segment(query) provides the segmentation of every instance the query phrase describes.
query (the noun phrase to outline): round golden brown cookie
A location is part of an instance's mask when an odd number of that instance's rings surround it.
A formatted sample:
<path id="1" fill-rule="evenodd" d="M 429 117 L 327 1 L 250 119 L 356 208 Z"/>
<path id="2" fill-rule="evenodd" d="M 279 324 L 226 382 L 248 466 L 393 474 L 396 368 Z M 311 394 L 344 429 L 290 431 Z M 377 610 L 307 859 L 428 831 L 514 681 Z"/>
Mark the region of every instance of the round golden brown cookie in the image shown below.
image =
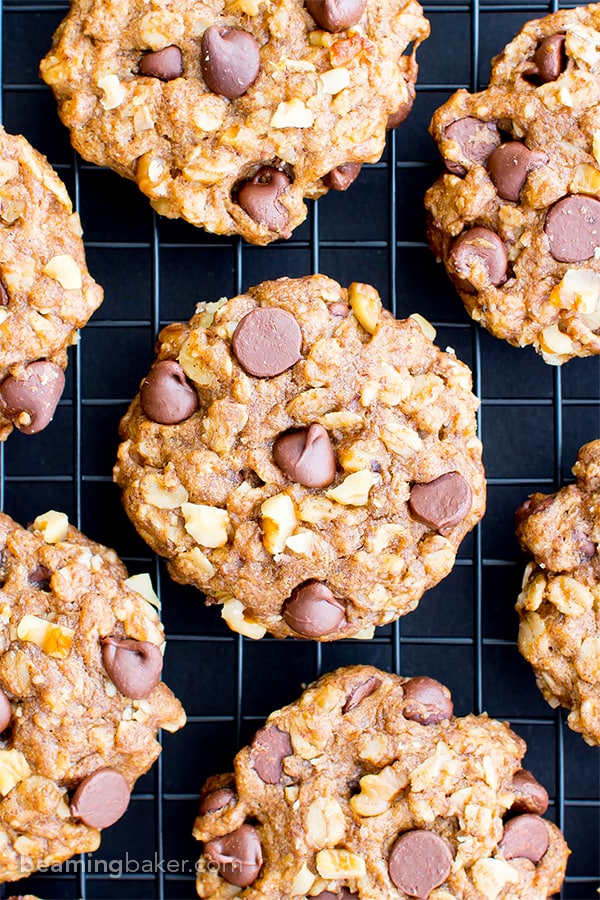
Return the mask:
<path id="1" fill-rule="evenodd" d="M 600 354 L 600 85 L 597 75 L 600 53 L 600 4 L 561 11 L 528 24 L 493 62 L 489 89 L 475 95 L 460 89 L 434 114 L 430 128 L 448 170 L 425 195 L 429 217 L 429 238 L 432 249 L 443 261 L 470 315 L 494 334 L 517 346 L 533 345 L 548 363 L 561 364 L 573 357 Z"/>
<path id="2" fill-rule="evenodd" d="M 552 495 L 534 494 L 517 510 L 517 536 L 522 547 L 533 559 L 526 569 L 517 607 L 520 616 L 519 649 L 533 667 L 538 685 L 546 700 L 554 707 L 561 705 L 570 709 L 568 724 L 590 744 L 600 745 L 600 556 L 598 552 L 600 541 L 600 439 L 581 447 L 573 470 L 577 483 L 564 487 Z"/>
<path id="3" fill-rule="evenodd" d="M 451 571 L 460 541 L 484 514 L 485 486 L 469 369 L 451 352 L 442 353 L 422 331 L 436 332 L 421 317 L 398 321 L 384 309 L 374 287 L 354 282 L 347 291 L 333 280 L 320 276 L 266 282 L 231 300 L 199 305 L 190 323 L 169 325 L 159 336 L 158 359 L 121 424 L 122 441 L 115 473 L 127 512 L 142 537 L 166 560 L 175 580 L 193 584 L 223 606 L 222 615 L 233 629 L 250 637 L 294 635 L 324 640 L 372 635 L 373 626 L 387 623 L 415 608 L 422 594 Z"/>
<path id="4" fill-rule="evenodd" d="M 250 744 L 235 756 L 234 773 L 211 777 L 204 786 L 193 835 L 204 844 L 198 867 L 197 887 L 200 897 L 218 899 L 233 896 L 232 885 L 242 889 L 237 897 L 282 900 L 291 896 L 337 900 L 391 900 L 405 897 L 474 900 L 504 896 L 522 900 L 544 900 L 561 888 L 569 851 L 559 829 L 542 817 L 548 805 L 548 793 L 520 764 L 527 745 L 508 726 L 485 715 L 454 717 L 449 689 L 429 677 L 401 678 L 368 666 L 354 666 L 331 672 L 309 687 L 296 702 L 272 714 Z"/>
<path id="5" fill-rule="evenodd" d="M 126 810 L 135 780 L 148 770 L 161 751 L 156 737 L 159 727 L 175 732 L 186 722 L 180 703 L 161 680 L 163 631 L 153 606 L 156 601 L 148 575 L 128 576 L 115 552 L 91 541 L 69 525 L 65 514 L 51 511 L 37 518 L 27 531 L 0 513 L 0 639 L 1 643 L 0 670 L 0 828 L 4 837 L 0 849 L 0 881 L 16 880 L 37 869 L 58 864 L 77 853 L 94 851 L 100 843 L 100 830 L 116 821 Z"/>
<path id="6" fill-rule="evenodd" d="M 187 0 L 170 0 L 150 5 L 142 0 L 74 0 L 69 14 L 56 33 L 52 49 L 41 64 L 41 74 L 56 94 L 61 118 L 71 131 L 72 143 L 85 159 L 107 166 L 136 182 L 162 216 L 180 217 L 219 234 L 238 234 L 259 245 L 287 236 L 306 218 L 305 198 L 315 199 L 331 188 L 344 191 L 356 177 L 361 163 L 378 161 L 384 149 L 386 126 L 394 127 L 407 116 L 412 105 L 417 71 L 415 49 L 429 35 L 429 25 L 417 0 Z"/>
<path id="7" fill-rule="evenodd" d="M 31 147 L 24 137 L 8 135 L 0 125 L 0 440 L 5 440 L 14 427 L 27 434 L 38 433 L 50 422 L 64 387 L 64 370 L 67 364 L 67 347 L 77 342 L 77 330 L 83 327 L 102 301 L 103 291 L 89 275 L 86 264 L 79 216 L 75 213 L 64 185 L 44 157 Z"/>

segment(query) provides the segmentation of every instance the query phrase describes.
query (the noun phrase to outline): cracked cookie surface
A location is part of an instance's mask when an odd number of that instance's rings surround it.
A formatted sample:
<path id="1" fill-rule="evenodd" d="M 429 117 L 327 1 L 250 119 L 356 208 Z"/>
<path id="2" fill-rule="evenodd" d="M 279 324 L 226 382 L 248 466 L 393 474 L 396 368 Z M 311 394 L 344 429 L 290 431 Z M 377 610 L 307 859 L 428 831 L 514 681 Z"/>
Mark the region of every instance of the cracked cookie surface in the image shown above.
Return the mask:
<path id="1" fill-rule="evenodd" d="M 204 844 L 198 867 L 197 888 L 201 898 L 243 897 L 252 900 L 280 900 L 291 897 L 336 900 L 387 900 L 414 897 L 431 900 L 513 898 L 517 900 L 544 900 L 560 889 L 569 851 L 559 829 L 543 817 L 549 801 L 545 789 L 520 764 L 527 745 L 508 725 L 483 716 L 454 717 L 449 689 L 429 677 L 401 678 L 368 666 L 351 666 L 328 674 L 309 687 L 297 701 L 272 714 L 248 747 L 241 749 L 234 760 L 234 773 L 210 777 L 203 788 L 193 835 Z"/>
<path id="2" fill-rule="evenodd" d="M 430 130 L 448 170 L 426 193 L 430 247 L 443 262 L 471 317 L 497 336 L 516 346 L 532 345 L 551 365 L 600 353 L 600 86 L 600 4 L 558 12 L 527 24 L 493 62 L 489 89 L 473 95 L 460 89 L 433 115 Z"/>
<path id="3" fill-rule="evenodd" d="M 476 428 L 477 400 L 471 390 L 471 372 L 452 352 L 441 352 L 422 331 L 435 332 L 421 317 L 397 321 L 383 308 L 374 287 L 356 282 L 346 290 L 325 275 L 266 282 L 226 302 L 199 305 L 190 323 L 167 326 L 159 337 L 158 359 L 121 424 L 122 439 L 115 474 L 126 510 L 141 536 L 167 560 L 171 576 L 205 591 L 210 601 L 223 604 L 222 615 L 233 629 L 251 637 L 294 635 L 329 640 L 356 635 L 370 637 L 374 626 L 387 623 L 415 608 L 423 592 L 449 574 L 461 540 L 484 514 L 485 483 Z"/>
<path id="4" fill-rule="evenodd" d="M 74 212 L 65 186 L 43 156 L 31 147 L 23 136 L 7 134 L 0 126 L 0 440 L 5 440 L 14 427 L 29 435 L 44 429 L 51 419 L 64 387 L 64 370 L 67 364 L 67 347 L 77 342 L 78 331 L 102 302 L 103 291 L 89 275 L 86 264 L 79 216 Z"/>
<path id="5" fill-rule="evenodd" d="M 15 880 L 41 867 L 53 866 L 77 853 L 93 851 L 100 845 L 100 830 L 114 822 L 125 812 L 135 780 L 148 770 L 161 751 L 156 735 L 160 727 L 175 732 L 186 722 L 182 706 L 160 678 L 164 637 L 158 616 L 151 603 L 156 600 L 147 575 L 128 577 L 125 568 L 113 551 L 91 541 L 70 525 L 65 514 L 52 511 L 38 517 L 27 531 L 0 513 L 0 730 L 0 826 L 3 838 L 0 848 L 0 881 Z"/>
<path id="6" fill-rule="evenodd" d="M 553 495 L 533 494 L 517 511 L 517 536 L 522 547 L 534 559 L 527 567 L 517 608 L 520 618 L 519 649 L 533 667 L 538 687 L 551 706 L 563 706 L 569 709 L 568 724 L 591 744 L 600 745 L 600 558 L 598 551 L 600 540 L 600 439 L 582 446 L 573 470 L 577 483 L 563 487 Z"/>
<path id="7" fill-rule="evenodd" d="M 304 198 L 316 199 L 330 188 L 344 191 L 356 177 L 361 163 L 378 161 L 384 149 L 386 126 L 395 127 L 411 110 L 417 73 L 415 49 L 429 35 L 429 25 L 417 0 L 306 0 L 238 0 L 165 0 L 149 3 L 144 0 L 75 0 L 41 66 L 41 73 L 56 95 L 61 119 L 70 130 L 72 142 L 83 157 L 135 181 L 161 215 L 181 218 L 219 234 L 238 234 L 261 245 L 290 234 L 306 217 Z"/>

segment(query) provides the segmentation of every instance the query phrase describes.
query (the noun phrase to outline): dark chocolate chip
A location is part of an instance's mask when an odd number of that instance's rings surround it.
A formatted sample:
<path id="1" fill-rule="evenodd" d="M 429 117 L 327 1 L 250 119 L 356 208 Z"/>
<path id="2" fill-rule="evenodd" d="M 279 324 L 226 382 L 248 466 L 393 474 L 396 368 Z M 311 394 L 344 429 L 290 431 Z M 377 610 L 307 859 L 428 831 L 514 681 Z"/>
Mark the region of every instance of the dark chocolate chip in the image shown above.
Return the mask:
<path id="1" fill-rule="evenodd" d="M 238 28 L 230 28 L 213 25 L 203 33 L 201 41 L 201 70 L 206 85 L 212 92 L 232 100 L 243 95 L 257 78 L 260 68 L 260 50 L 257 40 L 248 32 Z"/>
<path id="2" fill-rule="evenodd" d="M 408 97 L 395 112 L 389 115 L 386 125 L 386 130 L 393 130 L 407 118 L 412 109 L 416 95 L 413 83 L 407 83 Z"/>
<path id="3" fill-rule="evenodd" d="M 342 709 L 343 714 L 347 713 L 356 707 L 365 699 L 373 693 L 382 682 L 379 678 L 374 676 L 353 687 L 346 699 L 346 701 Z"/>
<path id="4" fill-rule="evenodd" d="M 308 427 L 281 435 L 275 441 L 273 447 L 274 461 L 284 474 L 292 481 L 308 487 L 319 488 L 326 487 L 333 482 L 336 472 L 336 463 L 335 454 L 327 431 L 322 425 L 315 423 Z"/>
<path id="5" fill-rule="evenodd" d="M 256 880 L 263 863 L 262 850 L 257 830 L 252 825 L 244 824 L 236 830 L 226 835 L 207 842 L 204 846 L 204 852 L 210 862 L 218 866 L 219 874 L 232 884 L 242 887 L 248 886 Z"/>
<path id="6" fill-rule="evenodd" d="M 232 339 L 232 349 L 240 365 L 248 374 L 258 377 L 274 377 L 284 372 L 296 363 L 301 357 L 302 334 L 296 319 L 287 311 L 274 307 L 258 307 L 243 317 L 235 329 Z"/>
<path id="7" fill-rule="evenodd" d="M 348 888 L 342 887 L 340 892 L 336 893 L 329 891 L 325 891 L 311 897 L 311 900 L 358 900 L 359 895 L 355 893 L 351 893 Z"/>
<path id="8" fill-rule="evenodd" d="M 536 75 L 542 84 L 557 80 L 566 67 L 565 40 L 565 34 L 556 34 L 544 39 L 540 44 L 535 53 L 532 62 L 524 72 L 525 75 Z"/>
<path id="9" fill-rule="evenodd" d="M 451 870 L 453 859 L 453 853 L 447 841 L 435 832 L 424 830 L 414 830 L 401 835 L 393 845 L 388 862 L 389 875 L 394 885 L 410 897 L 426 900 L 432 890 L 445 882 Z"/>
<path id="10" fill-rule="evenodd" d="M 281 233 L 284 237 L 289 236 L 289 214 L 278 199 L 290 187 L 290 180 L 285 173 L 271 166 L 262 166 L 253 177 L 242 185 L 237 194 L 237 203 L 257 224 L 263 225 L 271 231 Z"/>
<path id="11" fill-rule="evenodd" d="M 532 495 L 515 511 L 515 525 L 517 527 L 528 519 L 532 515 L 545 509 L 553 502 L 553 497 L 549 495 L 537 494 Z"/>
<path id="12" fill-rule="evenodd" d="M 354 183 L 360 172 L 362 167 L 362 163 L 346 163 L 336 167 L 332 170 L 322 179 L 325 186 L 335 191 L 346 191 L 350 185 Z"/>
<path id="13" fill-rule="evenodd" d="M 12 717 L 12 710 L 9 699 L 4 691 L 0 687 L 0 732 L 3 732 L 7 728 L 11 721 Z"/>
<path id="14" fill-rule="evenodd" d="M 535 151 L 531 151 L 522 143 L 518 141 L 511 141 L 501 145 L 490 154 L 487 163 L 487 169 L 500 197 L 510 201 L 518 201 L 520 193 L 532 168 L 547 161 L 546 155 Z"/>
<path id="15" fill-rule="evenodd" d="M 503 836 L 498 846 L 503 853 L 505 859 L 510 860 L 518 858 L 525 858 L 537 864 L 545 854 L 549 845 L 549 832 L 544 820 L 537 815 L 525 814 L 511 819 L 505 824 Z"/>
<path id="16" fill-rule="evenodd" d="M 588 535 L 577 529 L 573 533 L 573 537 L 583 557 L 590 559 L 596 552 L 597 546 L 595 542 L 590 539 Z"/>
<path id="17" fill-rule="evenodd" d="M 120 772 L 112 768 L 101 768 L 86 777 L 78 786 L 71 802 L 70 811 L 72 817 L 91 827 L 101 829 L 111 825 L 121 818 L 127 809 L 130 799 L 130 789 L 126 780 Z"/>
<path id="18" fill-rule="evenodd" d="M 12 421 L 16 428 L 26 434 L 34 434 L 44 429 L 52 419 L 65 386 L 65 377 L 62 368 L 49 361 L 39 360 L 27 366 L 22 377 L 17 378 L 11 375 L 5 378 L 0 385 L 0 410 L 4 416 Z"/>
<path id="19" fill-rule="evenodd" d="M 4 307 L 8 306 L 9 302 L 9 298 L 8 293 L 5 286 L 0 279 L 0 307 Z"/>
<path id="20" fill-rule="evenodd" d="M 169 81 L 182 76 L 184 70 L 182 54 L 180 48 L 174 45 L 170 45 L 160 50 L 146 53 L 142 57 L 140 61 L 139 68 L 140 74 L 158 78 L 164 81 Z"/>
<path id="21" fill-rule="evenodd" d="M 163 657 L 160 648 L 150 642 L 119 638 L 112 636 L 101 639 L 103 663 L 109 677 L 121 694 L 132 699 L 140 699 L 148 697 L 159 682 L 163 664 Z"/>
<path id="22" fill-rule="evenodd" d="M 283 771 L 283 759 L 293 754 L 293 750 L 289 734 L 274 725 L 268 725 L 256 732 L 251 745 L 251 764 L 258 775 L 264 783 L 273 785 L 281 782 Z"/>
<path id="23" fill-rule="evenodd" d="M 328 306 L 328 310 L 331 315 L 337 317 L 346 318 L 350 312 L 349 307 L 344 303 L 340 301 L 332 303 Z"/>
<path id="24" fill-rule="evenodd" d="M 550 244 L 550 252 L 554 259 L 561 262 L 580 262 L 594 257 L 596 249 L 600 246 L 600 201 L 584 195 L 571 195 L 560 200 L 549 209 L 544 228 Z"/>
<path id="25" fill-rule="evenodd" d="M 140 393 L 140 401 L 144 413 L 151 421 L 162 424 L 169 425 L 179 424 L 189 418 L 198 409 L 198 395 L 186 377 L 184 370 L 179 363 L 173 360 L 163 360 L 154 365 L 142 385 Z"/>
<path id="26" fill-rule="evenodd" d="M 45 565 L 38 565 L 34 571 L 30 573 L 28 579 L 30 583 L 40 590 L 48 591 L 50 587 L 51 572 Z"/>
<path id="27" fill-rule="evenodd" d="M 317 638 L 329 634 L 337 629 L 345 619 L 345 608 L 334 596 L 330 589 L 324 584 L 318 581 L 311 580 L 295 588 L 283 607 L 283 617 L 290 628 L 303 637 Z"/>
<path id="28" fill-rule="evenodd" d="M 305 7 L 320 28 L 333 33 L 345 30 L 358 22 L 366 10 L 367 0 L 305 0 Z"/>
<path id="29" fill-rule="evenodd" d="M 515 799 L 511 807 L 511 812 L 533 813 L 541 816 L 547 811 L 549 800 L 548 794 L 546 790 L 535 778 L 529 770 L 521 769 L 514 774 L 512 781 L 511 789 L 516 795 Z"/>
<path id="30" fill-rule="evenodd" d="M 462 156 L 468 163 L 484 165 L 493 151 L 501 144 L 500 134 L 495 123 L 482 121 L 474 117 L 466 117 L 453 122 L 444 129 L 444 138 L 452 140 L 459 144 Z M 460 162 L 444 159 L 446 168 L 455 175 L 462 176 L 466 175 L 466 169 Z"/>
<path id="31" fill-rule="evenodd" d="M 450 267 L 459 275 L 459 289 L 472 292 L 477 291 L 476 287 L 470 279 L 472 269 L 483 271 L 491 284 L 498 286 L 506 280 L 508 260 L 505 245 L 496 233 L 487 228 L 475 227 L 464 232 L 454 241 L 449 258 Z"/>
<path id="32" fill-rule="evenodd" d="M 438 724 L 442 721 L 451 718 L 453 714 L 453 704 L 448 689 L 438 681 L 425 676 L 416 676 L 403 685 L 405 703 L 403 713 L 405 718 L 416 721 L 424 725 Z"/>
<path id="33" fill-rule="evenodd" d="M 472 494 L 470 486 L 458 472 L 449 472 L 429 482 L 416 484 L 411 489 L 409 504 L 410 510 L 414 517 L 442 535 L 447 534 L 466 517 L 472 506 Z"/>
<path id="34" fill-rule="evenodd" d="M 236 799 L 235 793 L 228 788 L 222 788 L 209 793 L 200 801 L 199 812 L 203 815 L 214 812 L 219 811 L 227 806 Z"/>

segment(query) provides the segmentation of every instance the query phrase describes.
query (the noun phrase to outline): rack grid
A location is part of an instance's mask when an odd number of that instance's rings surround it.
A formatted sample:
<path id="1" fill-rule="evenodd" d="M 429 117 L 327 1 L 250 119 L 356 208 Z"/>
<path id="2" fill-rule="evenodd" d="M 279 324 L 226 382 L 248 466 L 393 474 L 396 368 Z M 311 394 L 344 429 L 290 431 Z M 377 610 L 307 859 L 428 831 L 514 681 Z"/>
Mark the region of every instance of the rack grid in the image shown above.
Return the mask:
<path id="1" fill-rule="evenodd" d="M 534 490 L 549 491 L 568 480 L 579 445 L 600 435 L 600 359 L 573 360 L 561 369 L 548 368 L 531 350 L 515 350 L 471 323 L 450 283 L 426 247 L 422 195 L 441 169 L 426 129 L 431 114 L 456 88 L 483 89 L 489 74 L 489 61 L 527 20 L 558 9 L 557 2 L 503 2 L 449 0 L 423 4 L 433 32 L 419 52 L 420 72 L 415 108 L 407 122 L 390 136 L 382 162 L 365 168 L 351 191 L 310 204 L 308 220 L 289 240 L 263 249 L 206 234 L 185 223 L 159 220 L 134 186 L 111 172 L 85 164 L 72 152 L 49 89 L 38 79 L 37 66 L 69 4 L 52 0 L 0 0 L 3 64 L 1 110 L 6 129 L 22 133 L 49 158 L 67 184 L 83 222 L 90 271 L 105 288 L 105 300 L 71 353 L 65 394 L 51 427 L 35 438 L 14 434 L 0 451 L 0 505 L 23 524 L 48 507 L 62 508 L 91 537 L 116 548 L 132 572 L 151 571 L 160 592 L 168 641 L 165 678 L 187 707 L 189 723 L 182 733 L 164 736 L 164 752 L 152 771 L 138 782 L 128 815 L 104 834 L 100 851 L 0 891 L 2 897 L 20 890 L 51 900 L 66 898 L 138 899 L 195 898 L 193 867 L 199 849 L 190 835 L 202 781 L 213 772 L 229 770 L 232 757 L 271 710 L 298 697 L 302 685 L 334 667 L 362 661 L 407 675 L 427 673 L 450 685 L 459 715 L 473 710 L 509 720 L 530 745 L 526 762 L 552 794 L 549 814 L 562 827 L 573 851 L 562 898 L 592 900 L 600 883 L 600 754 L 567 728 L 563 711 L 552 712 L 537 691 L 532 673 L 516 650 L 517 619 L 513 609 L 524 564 L 511 528 L 514 509 Z M 379 631 L 373 640 L 328 644 L 264 639 L 258 644 L 228 632 L 215 609 L 205 609 L 197 592 L 174 584 L 126 519 L 110 475 L 116 452 L 118 422 L 150 364 L 155 335 L 166 322 L 190 318 L 195 302 L 233 294 L 264 279 L 319 271 L 346 283 L 360 279 L 377 285 L 387 306 L 399 317 L 418 310 L 436 325 L 440 346 L 451 345 L 471 367 L 481 403 L 479 422 L 488 479 L 488 512 L 482 524 L 464 541 L 454 572 L 423 599 L 416 613 Z"/>

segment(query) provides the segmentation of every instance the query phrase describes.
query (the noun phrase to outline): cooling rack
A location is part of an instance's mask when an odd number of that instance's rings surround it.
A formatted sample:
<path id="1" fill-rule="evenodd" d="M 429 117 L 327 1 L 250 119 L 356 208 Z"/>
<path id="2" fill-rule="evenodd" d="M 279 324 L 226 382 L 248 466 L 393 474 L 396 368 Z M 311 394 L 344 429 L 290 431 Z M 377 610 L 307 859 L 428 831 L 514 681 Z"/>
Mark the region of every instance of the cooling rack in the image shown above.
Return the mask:
<path id="1" fill-rule="evenodd" d="M 564 713 L 551 711 L 538 693 L 532 673 L 516 649 L 517 618 L 513 609 L 524 565 L 512 529 L 513 510 L 534 490 L 548 491 L 569 480 L 579 445 L 600 435 L 600 360 L 574 360 L 559 370 L 548 367 L 530 350 L 515 350 L 471 324 L 444 273 L 426 247 L 422 195 L 440 171 L 435 149 L 426 131 L 431 113 L 457 88 L 481 89 L 487 82 L 490 60 L 527 20 L 556 10 L 558 3 L 451 1 L 424 4 L 433 34 L 419 51 L 420 77 L 413 115 L 389 140 L 382 162 L 366 168 L 347 194 L 331 194 L 311 206 L 308 219 L 289 241 L 261 248 L 211 236 L 186 224 L 157 219 L 135 187 L 109 171 L 84 164 L 72 151 L 49 90 L 39 80 L 36 68 L 68 6 L 68 2 L 0 0 L 2 35 L 2 117 L 7 130 L 22 133 L 49 158 L 67 184 L 83 222 L 90 271 L 105 288 L 106 299 L 71 354 L 66 391 L 51 427 L 35 438 L 14 433 L 0 453 L 0 505 L 23 524 L 48 507 L 63 509 L 90 537 L 116 548 L 132 572 L 150 571 L 160 591 L 168 643 L 164 677 L 185 704 L 189 722 L 183 733 L 164 736 L 162 756 L 152 771 L 138 782 L 127 817 L 105 832 L 100 851 L 0 891 L 0 896 L 29 891 L 49 900 L 68 898 L 137 899 L 195 898 L 193 866 L 199 851 L 191 833 L 201 783 L 209 773 L 229 770 L 232 756 L 271 710 L 298 697 L 302 685 L 340 664 L 369 663 L 407 675 L 427 673 L 450 686 L 458 714 L 484 711 L 509 721 L 529 744 L 526 762 L 552 794 L 549 815 L 562 827 L 573 852 L 562 897 L 592 900 L 600 883 L 600 754 L 567 728 Z M 215 609 L 205 609 L 196 591 L 175 585 L 126 520 L 110 475 L 116 452 L 118 422 L 150 364 L 156 332 L 169 321 L 189 318 L 196 302 L 232 294 L 264 279 L 321 271 L 341 281 L 364 280 L 376 284 L 389 308 L 400 317 L 417 310 L 436 325 L 440 347 L 452 346 L 471 367 L 481 403 L 480 424 L 488 481 L 488 511 L 483 522 L 463 544 L 454 572 L 424 598 L 417 612 L 378 632 L 371 642 L 347 641 L 327 645 L 267 639 L 255 643 L 228 632 Z"/>

